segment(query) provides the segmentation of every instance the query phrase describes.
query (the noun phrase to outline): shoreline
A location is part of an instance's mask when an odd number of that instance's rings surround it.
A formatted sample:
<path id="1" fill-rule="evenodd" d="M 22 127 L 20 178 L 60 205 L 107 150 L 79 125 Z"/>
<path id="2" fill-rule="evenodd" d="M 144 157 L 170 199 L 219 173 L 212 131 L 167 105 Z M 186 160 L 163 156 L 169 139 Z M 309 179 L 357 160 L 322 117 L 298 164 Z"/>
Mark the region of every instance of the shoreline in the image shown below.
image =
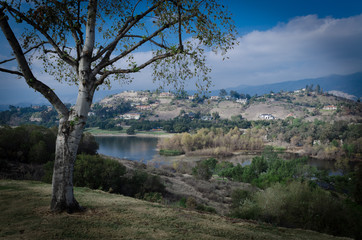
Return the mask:
<path id="1" fill-rule="evenodd" d="M 161 134 L 143 133 L 137 133 L 133 135 L 129 135 L 126 133 L 90 133 L 91 134 L 96 137 L 142 137 L 159 138 L 166 138 L 171 137 L 175 134 Z"/>

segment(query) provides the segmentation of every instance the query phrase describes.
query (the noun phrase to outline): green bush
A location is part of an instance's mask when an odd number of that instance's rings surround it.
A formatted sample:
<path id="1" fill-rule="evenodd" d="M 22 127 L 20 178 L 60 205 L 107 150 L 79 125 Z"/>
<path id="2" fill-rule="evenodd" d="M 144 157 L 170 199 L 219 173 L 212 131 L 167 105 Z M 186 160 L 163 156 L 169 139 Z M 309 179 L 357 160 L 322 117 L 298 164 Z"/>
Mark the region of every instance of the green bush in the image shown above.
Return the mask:
<path id="1" fill-rule="evenodd" d="M 216 167 L 217 161 L 215 158 L 210 158 L 208 159 L 197 162 L 196 166 L 192 169 L 192 172 L 195 177 L 199 179 L 205 180 L 209 180 L 212 176 L 213 172 L 214 172 Z"/>
<path id="2" fill-rule="evenodd" d="M 132 127 L 131 127 L 127 129 L 126 132 L 128 135 L 134 135 L 135 133 L 135 129 Z"/>
<path id="3" fill-rule="evenodd" d="M 97 155 L 86 155 L 82 154 L 77 156 L 77 159 L 74 168 L 74 185 L 78 186 L 87 187 L 94 189 L 101 189 L 105 191 L 115 192 L 119 192 L 122 181 L 122 177 L 125 173 L 126 169 L 123 165 L 118 162 L 114 160 L 103 158 Z"/>
<path id="4" fill-rule="evenodd" d="M 124 177 L 123 178 L 122 184 L 120 192 L 121 193 L 125 195 L 134 197 L 136 196 L 139 198 L 143 198 L 146 193 L 156 192 L 163 193 L 165 192 L 165 187 L 161 181 L 160 177 L 155 175 L 148 174 L 148 173 L 143 171 L 137 170 L 129 175 Z"/>
<path id="5" fill-rule="evenodd" d="M 175 156 L 182 155 L 183 153 L 183 152 L 176 150 L 161 149 L 159 152 L 160 155 L 167 156 Z"/>
<path id="6" fill-rule="evenodd" d="M 258 220 L 286 227 L 300 228 L 309 229 L 335 235 L 339 235 L 351 237 L 357 237 L 361 228 L 361 208 L 353 204 L 348 205 L 341 199 L 317 187 L 310 187 L 309 183 L 292 182 L 287 185 L 277 183 L 263 191 L 260 191 L 250 196 L 242 192 L 237 192 L 232 195 L 233 203 L 230 216 L 242 218 Z"/>
<path id="7" fill-rule="evenodd" d="M 92 189 L 100 189 L 104 191 L 114 192 L 118 193 L 121 189 L 123 178 L 122 178 L 126 171 L 126 168 L 120 163 L 114 160 L 110 159 L 106 159 L 101 157 L 97 155 L 86 155 L 82 154 L 77 156 L 77 159 L 74 166 L 74 185 L 81 187 L 88 187 Z M 51 183 L 54 163 L 54 161 L 50 161 L 44 165 L 44 171 L 45 173 L 42 180 L 47 183 Z"/>

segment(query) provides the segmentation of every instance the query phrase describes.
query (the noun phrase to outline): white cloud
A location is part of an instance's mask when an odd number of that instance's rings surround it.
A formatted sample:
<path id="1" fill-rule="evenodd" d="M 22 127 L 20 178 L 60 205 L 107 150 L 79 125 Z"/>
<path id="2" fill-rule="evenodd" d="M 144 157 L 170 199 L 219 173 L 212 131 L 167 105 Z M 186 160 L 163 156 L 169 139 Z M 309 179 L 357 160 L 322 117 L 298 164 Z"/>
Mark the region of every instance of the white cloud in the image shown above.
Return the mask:
<path id="1" fill-rule="evenodd" d="M 321 19 L 314 15 L 295 18 L 285 24 L 280 24 L 273 28 L 267 31 L 254 31 L 239 39 L 240 44 L 229 53 L 230 59 L 221 63 L 221 57 L 209 53 L 209 61 L 213 68 L 213 80 L 216 87 L 231 86 L 236 86 L 241 84 L 252 85 L 315 77 L 319 77 L 332 74 L 346 74 L 362 70 L 362 49 L 360 45 L 362 41 L 362 15 L 341 19 L 326 18 Z"/>

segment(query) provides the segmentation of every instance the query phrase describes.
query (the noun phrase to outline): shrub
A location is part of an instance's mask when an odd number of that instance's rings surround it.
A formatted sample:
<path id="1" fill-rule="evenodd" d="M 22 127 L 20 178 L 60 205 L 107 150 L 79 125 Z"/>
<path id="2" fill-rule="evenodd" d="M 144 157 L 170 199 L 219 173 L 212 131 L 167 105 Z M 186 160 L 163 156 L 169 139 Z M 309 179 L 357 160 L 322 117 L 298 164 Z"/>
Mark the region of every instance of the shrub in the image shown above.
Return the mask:
<path id="1" fill-rule="evenodd" d="M 160 155 L 167 156 L 175 156 L 182 155 L 183 153 L 183 152 L 176 150 L 169 150 L 161 149 L 159 152 Z"/>
<path id="2" fill-rule="evenodd" d="M 82 155 L 78 155 L 77 160 L 74 167 L 74 185 L 78 186 L 87 187 L 94 189 L 101 189 L 105 191 L 111 191 L 118 192 L 122 181 L 122 176 L 126 173 L 126 168 L 120 163 L 110 159 L 103 158 L 99 156 L 95 156 L 80 154 Z"/>
<path id="3" fill-rule="evenodd" d="M 196 178 L 204 180 L 208 180 L 211 178 L 216 166 L 217 162 L 217 160 L 213 158 L 210 158 L 206 160 L 199 161 L 193 169 L 193 174 Z"/>
<path id="4" fill-rule="evenodd" d="M 164 193 L 165 191 L 165 187 L 161 181 L 160 177 L 155 175 L 148 174 L 148 173 L 143 171 L 137 170 L 132 173 L 128 174 L 125 176 L 123 178 L 121 189 L 119 192 L 125 195 L 134 197 L 136 196 L 139 198 L 143 198 L 146 193 L 155 192 Z"/>
<path id="5" fill-rule="evenodd" d="M 361 208 L 352 207 L 345 204 L 344 201 L 317 187 L 310 187 L 307 183 L 293 182 L 287 185 L 278 183 L 262 191 L 257 192 L 249 197 L 246 193 L 239 192 L 233 193 L 233 204 L 231 210 L 231 216 L 235 217 L 258 220 L 286 227 L 293 227 L 309 229 L 336 235 L 340 235 L 352 237 L 357 237 L 360 228 L 361 220 Z"/>
<path id="6" fill-rule="evenodd" d="M 122 176 L 126 173 L 126 168 L 120 163 L 114 160 L 110 159 L 103 158 L 97 155 L 86 155 L 82 154 L 77 156 L 77 159 L 74 166 L 74 185 L 81 187 L 88 187 L 92 189 L 100 189 L 106 191 L 115 192 L 119 192 L 121 188 L 122 182 Z M 50 183 L 52 179 L 52 177 L 54 162 L 52 161 L 44 165 L 44 169 L 45 173 L 43 179 L 43 181 Z"/>
<path id="7" fill-rule="evenodd" d="M 135 129 L 132 127 L 131 127 L 127 129 L 126 132 L 128 135 L 134 135 L 135 133 Z"/>

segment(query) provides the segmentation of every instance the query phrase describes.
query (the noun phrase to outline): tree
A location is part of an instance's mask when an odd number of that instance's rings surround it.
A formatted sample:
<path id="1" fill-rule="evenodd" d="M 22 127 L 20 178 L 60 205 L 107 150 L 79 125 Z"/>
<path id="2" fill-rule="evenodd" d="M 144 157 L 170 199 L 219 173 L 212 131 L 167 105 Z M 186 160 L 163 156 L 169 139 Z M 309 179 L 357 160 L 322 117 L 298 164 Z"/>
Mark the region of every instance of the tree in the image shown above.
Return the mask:
<path id="1" fill-rule="evenodd" d="M 231 90 L 230 93 L 231 98 L 236 99 L 240 98 L 240 94 L 237 92 L 233 90 Z"/>
<path id="2" fill-rule="evenodd" d="M 227 94 L 227 91 L 225 89 L 221 89 L 219 92 L 219 94 L 220 98 L 224 98 Z"/>
<path id="3" fill-rule="evenodd" d="M 73 170 L 78 147 L 95 91 L 102 85 L 110 86 L 111 80 L 118 80 L 125 84 L 131 82 L 131 73 L 136 73 L 148 66 L 153 66 L 153 79 L 163 85 L 171 85 L 176 89 L 181 89 L 187 79 L 196 79 L 200 92 L 206 89 L 210 86 L 209 69 L 206 65 L 205 49 L 226 52 L 235 45 L 235 28 L 229 17 L 228 11 L 214 0 L 207 1 L 187 0 L 158 0 L 120 1 L 98 0 L 81 1 L 67 0 L 39 0 L 27 1 L 16 0 L 12 1 L 0 1 L 0 27 L 11 47 L 14 57 L 0 62 L 2 64 L 17 60 L 18 70 L 0 68 L 0 71 L 19 76 L 24 79 L 29 86 L 43 95 L 55 108 L 59 116 L 59 130 L 57 134 L 54 168 L 53 172 L 51 210 L 72 212 L 82 209 L 73 194 Z M 76 104 L 68 109 L 55 92 L 35 75 L 30 66 L 33 57 L 44 62 L 44 71 L 51 75 L 54 80 L 76 84 L 79 88 Z M 145 62 L 137 62 L 132 54 L 138 51 L 147 44 L 153 51 L 152 55 Z M 26 25 L 27 29 L 20 38 L 14 34 L 12 23 Z M 15 21 L 8 21 L 11 17 Z"/>

